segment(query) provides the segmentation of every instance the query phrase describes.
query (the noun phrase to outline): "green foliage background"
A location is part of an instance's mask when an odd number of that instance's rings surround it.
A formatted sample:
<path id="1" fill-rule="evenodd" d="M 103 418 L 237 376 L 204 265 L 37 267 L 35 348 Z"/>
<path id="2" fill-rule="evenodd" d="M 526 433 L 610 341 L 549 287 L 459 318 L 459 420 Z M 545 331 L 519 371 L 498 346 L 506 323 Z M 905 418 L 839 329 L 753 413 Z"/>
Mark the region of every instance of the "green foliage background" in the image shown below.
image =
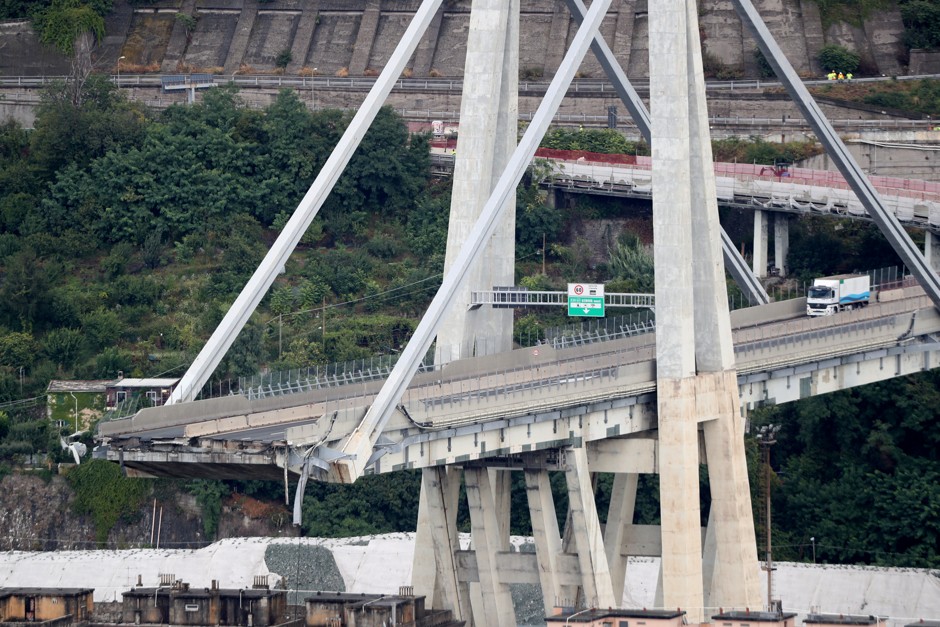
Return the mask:
<path id="1" fill-rule="evenodd" d="M 132 522 L 139 516 L 142 506 L 152 490 L 152 480 L 123 478 L 119 465 L 97 460 L 90 460 L 78 466 L 73 467 L 66 476 L 75 493 L 73 508 L 77 514 L 90 514 L 95 524 L 96 539 L 103 547 L 111 530 L 119 521 Z"/>
<path id="2" fill-rule="evenodd" d="M 0 125 L 0 348 L 0 401 L 40 396 L 50 379 L 156 375 L 177 371 L 194 357 L 306 190 L 350 119 L 340 111 L 311 112 L 289 91 L 264 110 L 246 108 L 232 88 L 212 89 L 199 104 L 156 112 L 125 101 L 104 79 L 91 77 L 77 108 L 61 85 L 46 93 L 33 131 L 8 123 Z M 397 352 L 408 338 L 440 280 L 450 199 L 448 183 L 430 180 L 427 137 L 409 135 L 403 121 L 384 109 L 322 211 L 210 384 L 268 369 L 300 368 Z M 784 423 L 780 444 L 774 449 L 776 523 L 783 559 L 807 559 L 807 537 L 817 537 L 818 560 L 938 566 L 937 489 L 937 374 L 926 374 L 767 410 L 753 420 Z M 587 243 L 569 236 L 578 221 L 632 216 L 621 200 L 585 199 L 572 208 L 550 208 L 538 183 L 544 171 L 537 166 L 517 192 L 518 283 L 537 289 L 561 289 L 570 276 L 617 283 L 625 291 L 651 289 L 650 253 L 635 236 L 613 241 L 603 263 L 593 261 Z M 350 535 L 414 529 L 420 474 L 370 477 L 352 486 L 308 485 L 302 531 L 312 535 Z M 898 261 L 874 228 L 860 222 L 802 219 L 791 226 L 791 268 L 800 277 L 892 265 Z M 151 489 L 148 481 L 122 479 L 117 466 L 91 461 L 70 471 L 77 511 L 94 517 L 99 543 L 121 520 L 131 520 Z M 0 415 L 0 462 L 11 465 L 37 453 L 64 461 L 56 432 L 40 407 Z M 779 144 L 735 138 L 713 144 L 716 159 L 764 163 L 798 160 L 819 150 L 810 143 Z M 644 154 L 646 148 L 609 131 L 555 130 L 545 144 L 561 148 Z M 232 483 L 197 481 L 186 485 L 202 506 L 205 537 L 217 534 L 221 505 Z M 655 477 L 642 479 L 637 521 L 653 523 L 659 518 Z M 555 313 L 519 314 L 517 338 L 561 322 Z M 514 494 L 512 531 L 525 534 L 529 527 L 522 488 Z M 282 485 L 240 486 L 263 498 L 279 499 Z M 559 519 L 565 518 L 564 475 L 554 475 Z M 601 512 L 609 498 L 610 476 L 602 476 L 596 485 Z M 753 477 L 757 474 L 756 447 L 749 441 Z M 458 521 L 467 529 L 467 513 L 462 507 Z"/>

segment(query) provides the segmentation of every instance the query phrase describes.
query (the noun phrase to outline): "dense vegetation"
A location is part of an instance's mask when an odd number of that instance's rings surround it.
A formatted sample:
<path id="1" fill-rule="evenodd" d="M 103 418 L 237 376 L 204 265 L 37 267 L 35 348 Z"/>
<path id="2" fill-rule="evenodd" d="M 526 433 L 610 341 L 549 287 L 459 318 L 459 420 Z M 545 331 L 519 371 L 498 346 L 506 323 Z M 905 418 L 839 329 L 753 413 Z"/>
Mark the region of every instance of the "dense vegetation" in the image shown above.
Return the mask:
<path id="1" fill-rule="evenodd" d="M 84 84 L 78 105 L 62 85 L 45 95 L 33 132 L 5 122 L 0 130 L 0 400 L 11 401 L 40 395 L 51 378 L 108 378 L 120 371 L 137 376 L 178 373 L 198 350 L 312 180 L 350 118 L 337 110 L 311 113 L 288 91 L 264 111 L 248 109 L 229 88 L 208 91 L 203 102 L 156 113 L 123 100 L 106 81 L 93 77 Z M 396 352 L 409 336 L 441 273 L 449 201 L 447 185 L 430 179 L 427 137 L 408 135 L 401 120 L 386 109 L 381 115 L 282 275 L 215 376 L 212 385 L 268 367 L 275 370 Z M 777 556 L 787 559 L 809 559 L 807 538 L 816 537 L 817 560 L 938 566 L 938 464 L 935 437 L 938 374 L 928 374 L 758 412 L 752 420 L 785 425 L 774 451 Z M 570 276 L 606 282 L 615 291 L 651 290 L 652 270 L 649 249 L 630 233 L 613 243 L 604 263 L 593 262 L 585 242 L 564 237 L 575 220 L 624 217 L 624 203 L 607 198 L 584 198 L 573 212 L 547 208 L 534 184 L 518 189 L 518 283 L 559 289 Z M 420 475 L 405 474 L 367 478 L 353 486 L 308 485 L 302 531 L 312 535 L 346 535 L 414 529 Z M 873 228 L 863 223 L 803 219 L 793 225 L 790 267 L 803 276 L 895 264 L 895 256 Z M 152 484 L 119 478 L 109 464 L 84 464 L 70 474 L 78 510 L 94 517 L 101 541 L 112 526 L 130 518 Z M 61 462 L 58 433 L 41 410 L 8 406 L 0 416 L 0 458 L 7 464 L 37 452 Z M 232 483 L 192 481 L 185 486 L 203 507 L 206 537 L 215 535 L 221 504 L 232 491 L 278 499 L 283 486 L 254 482 Z M 814 146 L 733 139 L 714 143 L 715 158 L 758 162 L 793 161 L 813 152 Z M 553 147 L 642 154 L 646 149 L 610 132 L 556 130 L 544 142 Z M 655 477 L 644 478 L 638 510 L 639 522 L 655 522 L 658 516 Z M 560 317 L 519 313 L 517 334 L 562 322 Z M 529 531 L 523 489 L 514 494 L 513 532 Z M 749 231 L 749 216 L 727 215 L 726 228 Z M 609 496 L 610 477 L 598 479 L 598 497 L 602 512 Z M 758 467 L 753 440 L 748 442 L 755 486 Z M 540 272 L 543 234 L 546 242 L 547 276 Z M 567 505 L 557 476 L 559 516 Z"/>

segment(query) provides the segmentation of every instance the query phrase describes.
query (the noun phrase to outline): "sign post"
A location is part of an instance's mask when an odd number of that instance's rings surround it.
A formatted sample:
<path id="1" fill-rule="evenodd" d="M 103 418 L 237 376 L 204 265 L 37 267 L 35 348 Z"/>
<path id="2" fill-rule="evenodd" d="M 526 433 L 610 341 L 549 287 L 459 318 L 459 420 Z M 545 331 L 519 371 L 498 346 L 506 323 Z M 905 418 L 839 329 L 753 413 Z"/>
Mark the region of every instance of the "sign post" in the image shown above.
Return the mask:
<path id="1" fill-rule="evenodd" d="M 567 302 L 569 317 L 605 317 L 605 311 L 604 284 L 569 283 Z"/>

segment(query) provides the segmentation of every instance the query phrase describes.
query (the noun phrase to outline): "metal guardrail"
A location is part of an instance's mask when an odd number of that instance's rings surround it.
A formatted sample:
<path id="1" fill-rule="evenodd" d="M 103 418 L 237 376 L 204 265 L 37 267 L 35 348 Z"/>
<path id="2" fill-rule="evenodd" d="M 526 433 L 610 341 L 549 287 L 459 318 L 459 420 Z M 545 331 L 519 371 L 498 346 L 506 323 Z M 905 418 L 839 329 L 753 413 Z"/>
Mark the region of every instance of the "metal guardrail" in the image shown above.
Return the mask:
<path id="1" fill-rule="evenodd" d="M 365 90 L 371 89 L 377 77 L 300 76 L 268 74 L 237 74 L 198 74 L 212 79 L 217 84 L 233 83 L 242 86 L 271 87 L 303 87 Z M 462 91 L 463 82 L 461 78 L 449 77 L 429 78 L 401 78 L 396 83 L 394 89 L 405 91 Z M 782 84 L 775 80 L 748 79 L 727 81 L 715 80 L 706 81 L 706 91 L 750 91 L 782 88 Z M 608 93 L 617 95 L 613 85 L 605 79 L 582 78 L 573 80 L 568 93 Z M 121 87 L 142 86 L 160 86 L 163 74 L 112 74 L 111 79 Z M 67 76 L 16 76 L 12 77 L 0 77 L 0 86 L 9 85 L 32 86 L 65 80 Z M 905 76 L 887 77 L 853 78 L 851 83 L 872 83 L 898 80 L 903 81 L 938 78 L 937 73 Z M 527 92 L 545 92 L 551 83 L 546 80 L 519 80 L 519 90 Z M 830 85 L 836 82 L 821 78 L 804 80 L 803 84 L 814 86 Z M 630 81 L 637 90 L 647 90 L 649 85 L 648 78 Z"/>
<path id="2" fill-rule="evenodd" d="M 496 306 L 566 306 L 568 301 L 568 293 L 561 291 L 531 291 L 523 289 L 508 289 L 504 290 L 480 291 L 471 291 L 471 306 L 491 305 Z M 604 293 L 605 307 L 646 308 L 654 308 L 654 294 L 624 293 Z"/>
<path id="3" fill-rule="evenodd" d="M 375 80 L 371 77 L 309 77 L 266 75 L 217 75 L 203 74 L 205 82 L 198 83 L 198 87 L 233 83 L 238 86 L 272 89 L 289 88 L 320 90 L 370 90 Z M 789 131 L 808 131 L 812 129 L 803 118 L 709 117 L 709 126 L 728 129 L 785 129 Z M 836 128 L 845 131 L 855 129 L 930 130 L 936 127 L 936 121 L 899 119 L 877 120 L 844 119 L 829 121 Z M 463 82 L 459 79 L 403 79 L 397 82 L 394 89 L 401 92 L 461 91 Z M 744 92 L 782 87 L 777 81 L 708 81 L 705 88 L 710 91 Z M 145 87 L 165 87 L 165 80 L 179 75 L 121 74 L 110 77 L 121 88 Z M 449 121 L 459 120 L 459 110 L 443 110 L 398 108 L 396 112 L 407 119 L 426 121 L 440 120 Z M 64 76 L 49 76 L 19 77 L 0 77 L 0 87 L 39 87 L 68 78 Z M 607 127 L 608 115 L 583 114 L 556 114 L 553 119 L 556 123 Z M 574 94 L 607 93 L 617 95 L 611 84 L 595 79 L 580 79 L 572 82 L 569 92 Z M 520 81 L 519 92 L 543 92 L 550 83 L 543 81 Z M 150 98 L 143 101 L 150 107 L 165 108 L 179 101 Z M 626 116 L 621 116 L 617 124 L 623 129 L 635 129 L 636 125 Z M 938 75 L 899 76 L 897 80 L 910 80 L 939 77 Z M 520 111 L 519 120 L 531 121 L 533 113 Z M 853 79 L 857 83 L 890 80 L 885 78 Z M 804 82 L 808 85 L 822 85 L 832 82 L 824 80 Z M 647 81 L 634 82 L 636 87 L 642 88 Z M 174 85 L 168 89 L 182 89 L 183 85 Z M 187 85 L 191 89 L 196 83 Z"/>

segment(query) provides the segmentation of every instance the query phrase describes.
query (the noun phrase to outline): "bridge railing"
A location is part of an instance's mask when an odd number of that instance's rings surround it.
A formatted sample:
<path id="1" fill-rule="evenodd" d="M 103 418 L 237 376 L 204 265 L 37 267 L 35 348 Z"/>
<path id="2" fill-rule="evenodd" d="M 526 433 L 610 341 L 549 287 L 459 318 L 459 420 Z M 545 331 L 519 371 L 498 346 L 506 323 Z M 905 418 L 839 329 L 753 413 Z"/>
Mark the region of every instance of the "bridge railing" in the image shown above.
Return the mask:
<path id="1" fill-rule="evenodd" d="M 292 370 L 266 373 L 252 377 L 239 379 L 237 392 L 252 399 L 358 384 L 387 378 L 397 362 L 399 355 L 386 355 L 371 358 Z M 654 332 L 656 328 L 654 312 L 646 311 L 627 315 L 590 320 L 575 324 L 544 329 L 544 333 L 517 335 L 516 340 L 523 346 L 548 345 L 555 349 L 561 349 L 606 342 Z M 869 271 L 873 290 L 903 286 L 911 283 L 911 279 L 900 266 Z M 775 301 L 806 296 L 806 283 L 796 286 L 791 283 L 784 289 L 777 289 L 774 293 Z M 431 372 L 440 368 L 440 364 L 435 364 L 435 352 L 432 348 L 419 368 L 419 372 Z M 730 309 L 749 306 L 745 299 L 735 299 L 732 295 L 729 299 Z M 477 346 L 479 354 L 494 353 L 484 343 Z M 807 318 L 799 324 L 818 327 L 820 323 Z"/>

